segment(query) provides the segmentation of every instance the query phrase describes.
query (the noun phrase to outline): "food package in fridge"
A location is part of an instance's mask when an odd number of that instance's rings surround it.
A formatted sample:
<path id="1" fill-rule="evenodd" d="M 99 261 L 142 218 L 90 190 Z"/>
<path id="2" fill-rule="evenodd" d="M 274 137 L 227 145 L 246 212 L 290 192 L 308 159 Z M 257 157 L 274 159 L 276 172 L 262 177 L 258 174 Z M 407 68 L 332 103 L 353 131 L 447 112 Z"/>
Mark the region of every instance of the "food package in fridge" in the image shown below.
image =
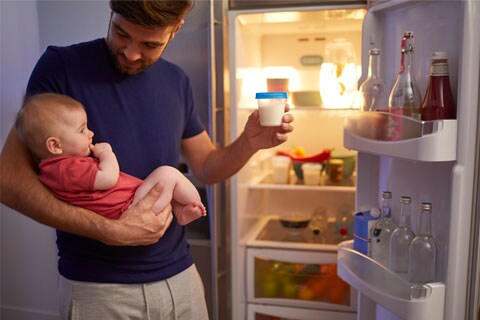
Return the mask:
<path id="1" fill-rule="evenodd" d="M 354 249 L 368 256 L 372 255 L 371 254 L 371 231 L 379 217 L 377 213 L 378 209 L 373 207 L 371 210 L 359 212 L 355 214 L 354 219 Z"/>

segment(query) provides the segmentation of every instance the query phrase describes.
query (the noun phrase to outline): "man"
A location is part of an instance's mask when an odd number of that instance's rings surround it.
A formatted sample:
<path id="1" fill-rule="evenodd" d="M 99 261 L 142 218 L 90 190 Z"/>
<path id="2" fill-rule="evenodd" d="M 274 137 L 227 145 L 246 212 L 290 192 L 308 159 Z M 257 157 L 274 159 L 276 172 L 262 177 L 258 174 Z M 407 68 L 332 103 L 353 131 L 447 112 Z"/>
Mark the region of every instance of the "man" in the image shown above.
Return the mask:
<path id="1" fill-rule="evenodd" d="M 110 0 L 112 12 L 107 37 L 66 47 L 49 47 L 39 60 L 32 73 L 27 89 L 27 95 L 43 92 L 55 92 L 68 95 L 81 102 L 85 107 L 91 128 L 95 133 L 96 142 L 109 142 L 115 151 L 122 170 L 141 179 L 145 178 L 149 172 L 160 165 L 176 166 L 181 152 L 195 176 L 205 183 L 217 183 L 236 173 L 257 150 L 278 145 L 287 139 L 286 134 L 292 131 L 293 116 L 286 114 L 280 127 L 260 127 L 257 110 L 250 115 L 244 131 L 236 141 L 223 148 L 215 148 L 199 120 L 195 109 L 189 80 L 180 68 L 160 58 L 166 47 L 180 29 L 192 5 L 191 1 L 136 1 Z M 147 319 L 208 319 L 201 281 L 195 268 L 185 236 L 185 230 L 172 217 L 170 206 L 161 212 L 152 212 L 152 205 L 162 190 L 161 185 L 152 189 L 143 201 L 123 213 L 119 220 L 109 220 L 87 210 L 71 206 L 56 199 L 37 179 L 35 162 L 12 128 L 3 149 L 0 160 L 1 202 L 39 222 L 57 229 L 58 264 L 60 279 L 61 319 Z"/>

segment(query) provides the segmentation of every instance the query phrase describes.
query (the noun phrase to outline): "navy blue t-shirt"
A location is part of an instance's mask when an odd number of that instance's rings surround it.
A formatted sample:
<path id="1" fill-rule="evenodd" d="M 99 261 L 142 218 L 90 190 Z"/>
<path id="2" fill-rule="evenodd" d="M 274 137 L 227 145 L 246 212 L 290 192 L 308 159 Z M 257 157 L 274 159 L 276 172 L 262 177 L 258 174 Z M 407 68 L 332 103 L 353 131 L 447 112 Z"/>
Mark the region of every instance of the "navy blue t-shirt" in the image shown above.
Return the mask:
<path id="1" fill-rule="evenodd" d="M 200 134 L 204 129 L 195 110 L 192 91 L 188 77 L 179 67 L 162 59 L 158 60 L 155 64 L 137 75 L 126 75 L 119 73 L 115 67 L 104 39 L 95 40 L 66 47 L 50 46 L 38 61 L 30 78 L 27 89 L 27 95 L 44 92 L 55 92 L 70 96 L 82 103 L 85 107 L 88 119 L 88 126 L 94 133 L 94 143 L 103 142 L 110 143 L 118 159 L 121 171 L 143 179 L 157 167 L 163 165 L 178 166 L 181 140 Z M 57 230 L 58 266 L 60 274 L 71 280 L 94 282 L 119 283 L 143 283 L 161 280 L 181 272 L 191 265 L 193 261 L 185 235 L 185 227 L 180 226 L 175 219 L 164 235 L 156 244 L 147 246 L 109 246 L 97 241 L 63 232 Z"/>

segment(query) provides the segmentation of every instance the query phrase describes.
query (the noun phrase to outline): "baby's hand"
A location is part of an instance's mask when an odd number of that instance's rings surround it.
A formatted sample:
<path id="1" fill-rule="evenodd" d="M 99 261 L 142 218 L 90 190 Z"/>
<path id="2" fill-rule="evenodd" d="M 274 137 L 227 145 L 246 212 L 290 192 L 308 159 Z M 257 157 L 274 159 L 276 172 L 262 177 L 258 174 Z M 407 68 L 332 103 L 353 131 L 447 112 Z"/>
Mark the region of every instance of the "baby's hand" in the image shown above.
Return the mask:
<path id="1" fill-rule="evenodd" d="M 90 148 L 94 156 L 98 158 L 101 158 L 101 156 L 113 152 L 111 145 L 108 143 L 98 143 L 94 145 L 92 144 L 91 143 Z"/>

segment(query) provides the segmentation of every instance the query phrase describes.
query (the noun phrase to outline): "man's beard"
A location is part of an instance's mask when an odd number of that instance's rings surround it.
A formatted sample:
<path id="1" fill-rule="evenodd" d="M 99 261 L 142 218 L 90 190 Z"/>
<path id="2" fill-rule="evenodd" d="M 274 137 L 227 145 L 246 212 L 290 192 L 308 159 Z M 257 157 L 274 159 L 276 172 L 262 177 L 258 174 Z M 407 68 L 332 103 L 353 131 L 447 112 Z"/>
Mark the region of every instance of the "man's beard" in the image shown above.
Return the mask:
<path id="1" fill-rule="evenodd" d="M 141 59 L 135 63 L 139 65 L 134 68 L 130 68 L 126 67 L 121 63 L 120 59 L 124 59 L 127 60 L 123 53 L 118 50 L 110 45 L 107 39 L 107 45 L 109 53 L 114 64 L 116 68 L 120 73 L 128 75 L 135 75 L 140 73 L 149 67 L 152 64 L 148 64 L 145 60 Z"/>
<path id="2" fill-rule="evenodd" d="M 110 50 L 111 56 L 112 58 L 115 66 L 120 73 L 130 75 L 135 75 L 140 73 L 149 67 L 150 65 L 145 62 L 146 61 L 141 60 L 137 62 L 138 66 L 132 67 L 125 67 L 120 61 L 121 58 L 126 59 L 123 54 L 119 52 L 115 53 L 111 51 Z"/>

